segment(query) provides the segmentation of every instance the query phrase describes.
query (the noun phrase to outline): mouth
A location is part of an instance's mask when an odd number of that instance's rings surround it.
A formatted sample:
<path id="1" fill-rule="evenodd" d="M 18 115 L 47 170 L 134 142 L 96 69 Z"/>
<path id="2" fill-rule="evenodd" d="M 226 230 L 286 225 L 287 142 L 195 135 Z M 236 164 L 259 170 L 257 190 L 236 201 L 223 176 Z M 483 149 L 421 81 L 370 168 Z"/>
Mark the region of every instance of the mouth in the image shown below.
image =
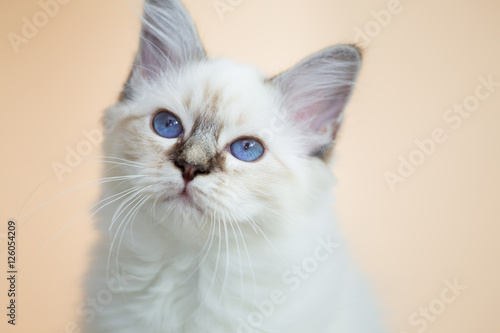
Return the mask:
<path id="1" fill-rule="evenodd" d="M 194 194 L 192 189 L 186 183 L 183 188 L 178 197 L 181 201 L 182 202 L 187 205 L 195 208 L 199 210 L 201 210 L 195 199 L 193 194 Z"/>
<path id="2" fill-rule="evenodd" d="M 184 184 L 178 187 L 176 191 L 172 191 L 166 192 L 163 201 L 166 205 L 172 204 L 176 205 L 177 209 L 189 211 L 193 209 L 201 213 L 202 213 L 206 210 L 201 206 L 197 196 L 196 189 L 188 184 Z"/>
<path id="3" fill-rule="evenodd" d="M 179 196 L 182 198 L 186 198 L 192 200 L 193 200 L 194 195 L 194 191 L 192 186 L 190 186 L 190 183 L 186 182 L 185 182 L 183 186 L 181 192 L 180 190 Z"/>

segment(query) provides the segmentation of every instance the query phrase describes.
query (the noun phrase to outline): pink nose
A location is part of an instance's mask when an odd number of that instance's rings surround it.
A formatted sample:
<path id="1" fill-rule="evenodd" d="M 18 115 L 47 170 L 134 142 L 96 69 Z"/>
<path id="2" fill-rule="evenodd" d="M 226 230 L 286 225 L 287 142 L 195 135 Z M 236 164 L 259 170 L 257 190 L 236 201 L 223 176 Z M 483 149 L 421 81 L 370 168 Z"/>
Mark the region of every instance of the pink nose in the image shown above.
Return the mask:
<path id="1" fill-rule="evenodd" d="M 184 169 L 182 174 L 184 179 L 186 183 L 192 181 L 195 177 L 200 171 L 197 167 L 188 164 L 184 166 Z"/>
<path id="2" fill-rule="evenodd" d="M 193 165 L 185 162 L 179 162 L 175 165 L 181 170 L 184 181 L 187 183 L 191 182 L 197 175 L 202 173 L 206 173 L 206 172 L 202 166 Z"/>

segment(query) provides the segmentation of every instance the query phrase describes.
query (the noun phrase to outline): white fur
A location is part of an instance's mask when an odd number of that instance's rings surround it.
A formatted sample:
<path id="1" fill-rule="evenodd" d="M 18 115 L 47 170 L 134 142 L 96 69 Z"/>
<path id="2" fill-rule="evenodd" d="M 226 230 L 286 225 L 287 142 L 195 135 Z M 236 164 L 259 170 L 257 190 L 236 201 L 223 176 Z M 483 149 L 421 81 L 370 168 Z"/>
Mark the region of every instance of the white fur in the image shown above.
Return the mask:
<path id="1" fill-rule="evenodd" d="M 169 49 L 171 53 L 153 57 L 153 66 L 141 59 L 128 84 L 133 97 L 124 99 L 106 111 L 105 120 L 108 129 L 104 149 L 110 165 L 105 174 L 111 181 L 104 185 L 97 226 L 102 236 L 93 254 L 94 260 L 88 280 L 87 295 L 96 297 L 105 290 L 113 291 L 112 301 L 100 306 L 94 317 L 86 313 L 86 332 L 101 333 L 202 333 L 282 332 L 293 333 L 381 332 L 375 308 L 362 280 L 353 268 L 330 210 L 334 180 L 327 162 L 310 155 L 325 142 L 327 122 L 338 123 L 357 73 L 357 66 L 331 75 L 313 75 L 314 71 L 299 75 L 300 71 L 269 80 L 254 69 L 225 60 L 182 56 L 186 50 L 200 50 L 188 40 L 174 51 L 168 44 L 179 43 L 179 38 L 161 38 L 160 28 L 151 29 L 161 43 L 157 49 Z M 186 137 L 191 132 L 198 117 L 223 125 L 215 149 L 225 155 L 224 170 L 198 176 L 189 184 L 192 198 L 189 202 L 180 196 L 184 183 L 181 173 L 166 155 L 178 140 L 161 138 L 151 128 L 151 120 L 157 109 L 169 109 L 181 119 Z M 226 146 L 241 136 L 259 137 L 267 151 L 259 161 L 247 163 L 234 158 Z M 166 21 L 185 22 L 177 29 L 194 31 L 178 1 L 156 1 L 153 8 Z M 294 86 L 288 82 L 301 79 L 314 81 L 319 97 L 294 111 L 290 101 L 311 100 L 311 90 L 301 99 L 299 90 L 291 99 L 282 88 Z M 282 291 L 287 300 L 275 305 L 271 314 L 266 314 L 262 324 L 243 328 L 242 323 L 257 311 L 256 305 L 270 300 L 272 291 Z M 296 290 L 290 290 L 298 281 L 288 272 L 295 266 L 311 260 L 315 253 L 321 253 L 322 260 Z M 328 99 L 322 89 L 331 89 L 335 100 L 342 96 L 342 105 L 335 105 L 333 116 L 325 117 L 328 111 L 322 102 Z M 329 51 L 327 65 L 345 68 L 344 59 L 331 58 L 331 54 L 350 52 L 348 46 Z M 118 292 L 109 285 L 116 270 L 129 278 Z M 329 241 L 339 244 L 331 254 L 320 245 Z M 309 126 L 315 117 L 322 117 L 323 126 Z M 340 81 L 346 81 L 349 88 L 339 94 Z M 356 53 L 349 61 L 360 61 Z M 305 111 L 309 119 L 296 115 Z M 143 42 L 138 59 L 146 47 Z"/>

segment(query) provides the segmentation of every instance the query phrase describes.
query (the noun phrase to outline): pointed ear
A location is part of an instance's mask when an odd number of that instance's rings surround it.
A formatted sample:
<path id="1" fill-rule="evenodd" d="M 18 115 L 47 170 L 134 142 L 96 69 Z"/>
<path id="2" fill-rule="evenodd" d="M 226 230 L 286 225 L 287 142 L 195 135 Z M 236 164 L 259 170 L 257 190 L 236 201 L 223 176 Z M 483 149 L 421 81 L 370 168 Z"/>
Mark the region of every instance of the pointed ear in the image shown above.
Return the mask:
<path id="1" fill-rule="evenodd" d="M 306 143 L 307 147 L 312 155 L 325 155 L 332 147 L 342 120 L 343 111 L 350 97 L 361 66 L 361 52 L 357 47 L 350 45 L 340 45 L 325 49 L 305 59 L 288 71 L 271 79 L 278 87 L 282 95 L 282 105 L 288 114 L 290 119 L 309 132 L 309 137 L 311 141 Z"/>
<path id="2" fill-rule="evenodd" d="M 137 81 L 144 80 L 148 81 L 153 80 L 159 77 L 159 73 L 167 71 L 175 71 L 192 62 L 201 60 L 205 57 L 205 53 L 192 20 L 184 6 L 177 0 L 146 0 L 144 6 L 140 44 L 132 70 L 127 83 L 122 94 L 122 99 L 127 97 L 133 89 L 133 85 L 138 83 Z"/>

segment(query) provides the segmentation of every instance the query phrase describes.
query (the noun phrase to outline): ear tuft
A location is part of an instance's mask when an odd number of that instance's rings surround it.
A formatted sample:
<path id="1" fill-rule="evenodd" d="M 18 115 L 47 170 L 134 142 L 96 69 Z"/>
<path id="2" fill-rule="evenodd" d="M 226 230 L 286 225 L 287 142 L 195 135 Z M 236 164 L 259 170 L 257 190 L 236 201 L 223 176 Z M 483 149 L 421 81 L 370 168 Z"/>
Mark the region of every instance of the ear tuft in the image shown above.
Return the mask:
<path id="1" fill-rule="evenodd" d="M 352 45 L 340 45 L 325 49 L 303 60 L 291 69 L 271 79 L 278 87 L 282 95 L 282 106 L 290 115 L 291 119 L 310 133 L 311 141 L 310 153 L 314 154 L 331 146 L 335 139 L 342 120 L 343 111 L 351 95 L 361 66 L 362 56 L 360 49 Z"/>
<path id="2" fill-rule="evenodd" d="M 148 81 L 157 79 L 163 71 L 174 72 L 192 62 L 201 60 L 205 58 L 205 53 L 193 22 L 184 6 L 177 0 L 145 0 L 140 45 L 129 79 L 122 94 L 122 99 L 130 98 L 133 93 L 134 86 L 144 80 Z"/>

